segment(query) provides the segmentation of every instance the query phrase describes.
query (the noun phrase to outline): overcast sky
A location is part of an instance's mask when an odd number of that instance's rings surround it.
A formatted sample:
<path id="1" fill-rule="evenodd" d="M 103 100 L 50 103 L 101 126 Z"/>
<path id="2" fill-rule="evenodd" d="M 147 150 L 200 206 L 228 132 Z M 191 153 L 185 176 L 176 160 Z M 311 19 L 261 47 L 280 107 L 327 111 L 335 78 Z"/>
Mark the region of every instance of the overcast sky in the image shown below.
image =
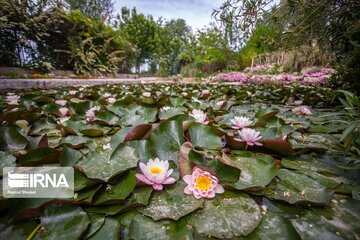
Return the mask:
<path id="1" fill-rule="evenodd" d="M 185 19 L 188 25 L 192 27 L 193 31 L 200 29 L 207 25 L 212 21 L 215 21 L 211 17 L 213 10 L 221 6 L 221 3 L 225 0 L 115 0 L 115 11 L 120 12 L 121 7 L 125 6 L 129 8 L 136 7 L 137 11 L 146 15 L 151 14 L 156 21 L 161 16 L 167 20 L 174 18 L 180 18 Z"/>

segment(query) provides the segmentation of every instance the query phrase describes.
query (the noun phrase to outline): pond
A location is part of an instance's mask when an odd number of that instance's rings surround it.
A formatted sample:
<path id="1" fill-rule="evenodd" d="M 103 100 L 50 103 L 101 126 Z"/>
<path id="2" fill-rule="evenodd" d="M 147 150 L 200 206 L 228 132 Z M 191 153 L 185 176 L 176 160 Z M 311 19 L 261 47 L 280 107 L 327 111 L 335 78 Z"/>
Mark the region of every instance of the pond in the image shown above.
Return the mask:
<path id="1" fill-rule="evenodd" d="M 74 168 L 74 197 L 65 199 L 31 198 L 1 198 L 0 238 L 24 238 L 103 239 L 162 239 L 355 239 L 360 239 L 360 217 L 359 150 L 355 147 L 346 148 L 342 140 L 342 134 L 349 124 L 345 109 L 337 99 L 341 94 L 328 88 L 317 86 L 262 84 L 227 85 L 219 84 L 135 84 L 129 85 L 85 86 L 53 89 L 3 92 L 0 101 L 0 154 L 2 167 L 19 166 L 65 166 Z"/>

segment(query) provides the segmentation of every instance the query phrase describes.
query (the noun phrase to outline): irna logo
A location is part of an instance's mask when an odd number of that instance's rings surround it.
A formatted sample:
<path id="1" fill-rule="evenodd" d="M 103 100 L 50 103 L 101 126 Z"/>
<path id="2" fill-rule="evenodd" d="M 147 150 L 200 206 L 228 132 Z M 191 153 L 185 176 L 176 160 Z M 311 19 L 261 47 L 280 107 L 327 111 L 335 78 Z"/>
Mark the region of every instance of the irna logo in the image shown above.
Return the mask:
<path id="1" fill-rule="evenodd" d="M 49 174 L 42 174 L 40 173 L 28 174 L 8 173 L 8 183 L 9 187 L 14 188 L 34 188 L 41 187 L 46 188 L 50 186 L 51 187 L 59 188 L 60 187 L 69 187 L 69 185 L 64 174 L 52 174 L 52 176 Z"/>

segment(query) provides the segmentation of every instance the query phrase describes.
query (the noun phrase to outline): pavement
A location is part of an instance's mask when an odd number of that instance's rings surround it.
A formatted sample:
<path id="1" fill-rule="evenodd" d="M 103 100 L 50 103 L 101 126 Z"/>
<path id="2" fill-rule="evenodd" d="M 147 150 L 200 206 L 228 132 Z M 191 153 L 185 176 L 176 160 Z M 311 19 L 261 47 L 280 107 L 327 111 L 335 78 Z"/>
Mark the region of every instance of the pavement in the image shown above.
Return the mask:
<path id="1" fill-rule="evenodd" d="M 62 87 L 69 86 L 99 85 L 127 84 L 136 84 L 159 83 L 190 83 L 195 81 L 192 79 L 177 80 L 173 78 L 146 77 L 142 78 L 132 79 L 105 78 L 101 79 L 55 79 L 57 78 L 51 79 L 48 78 L 44 79 L 0 79 L 0 89 L 19 89 L 40 88 L 45 89 Z"/>

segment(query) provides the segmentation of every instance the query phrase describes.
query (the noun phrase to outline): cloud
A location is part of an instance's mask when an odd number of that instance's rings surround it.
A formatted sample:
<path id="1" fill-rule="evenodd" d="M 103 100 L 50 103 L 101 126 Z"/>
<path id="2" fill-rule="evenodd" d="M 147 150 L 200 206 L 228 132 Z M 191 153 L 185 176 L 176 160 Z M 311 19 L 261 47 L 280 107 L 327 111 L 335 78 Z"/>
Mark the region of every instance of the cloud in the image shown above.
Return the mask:
<path id="1" fill-rule="evenodd" d="M 117 0 L 115 6 L 116 11 L 119 12 L 121 7 L 125 6 L 129 8 L 136 7 L 137 11 L 146 15 L 150 14 L 156 19 L 162 17 L 168 20 L 175 18 L 181 18 L 186 20 L 187 24 L 191 26 L 193 30 L 200 29 L 212 21 L 215 21 L 211 17 L 213 10 L 221 6 L 222 0 Z"/>

